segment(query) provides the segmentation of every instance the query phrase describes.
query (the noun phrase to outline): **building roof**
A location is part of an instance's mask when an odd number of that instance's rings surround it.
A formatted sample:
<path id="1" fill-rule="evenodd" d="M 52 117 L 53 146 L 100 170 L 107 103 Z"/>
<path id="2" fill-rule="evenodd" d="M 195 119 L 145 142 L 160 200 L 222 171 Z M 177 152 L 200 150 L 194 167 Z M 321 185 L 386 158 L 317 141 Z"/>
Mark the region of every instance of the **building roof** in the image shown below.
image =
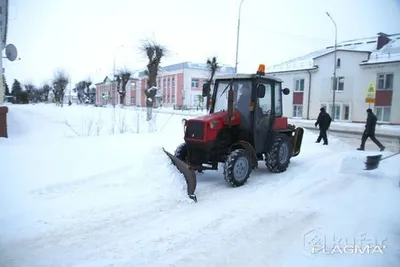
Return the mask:
<path id="1" fill-rule="evenodd" d="M 256 74 L 252 74 L 238 73 L 237 74 L 233 73 L 228 73 L 224 74 L 220 74 L 215 76 L 216 79 L 232 79 L 236 78 L 239 79 L 253 78 L 257 75 Z M 266 74 L 262 77 L 280 82 L 282 81 L 282 80 L 275 76 Z"/>
<path id="2" fill-rule="evenodd" d="M 396 61 L 400 61 L 400 32 L 395 34 L 387 35 L 386 36 L 392 40 L 377 51 L 377 44 L 378 38 L 377 36 L 365 38 L 350 40 L 337 43 L 337 51 L 345 51 L 356 52 L 371 53 L 368 61 L 361 63 L 361 65 L 381 63 L 387 63 Z M 268 70 L 268 73 L 282 72 L 295 71 L 308 70 L 316 68 L 314 61 L 317 58 L 334 52 L 334 46 L 328 46 L 326 48 L 312 52 L 303 56 L 292 59 L 274 66 Z M 385 34 L 378 33 L 384 36 Z"/>
<path id="3" fill-rule="evenodd" d="M 166 66 L 160 66 L 160 71 L 170 72 L 182 70 L 187 69 L 192 69 L 203 70 L 208 71 L 209 69 L 208 65 L 204 63 L 183 62 L 175 64 Z M 235 73 L 235 68 L 228 65 L 220 65 L 220 67 L 217 71 L 217 72 L 222 73 Z M 146 70 L 142 70 L 137 73 L 138 77 L 142 77 L 146 75 L 145 74 Z"/>

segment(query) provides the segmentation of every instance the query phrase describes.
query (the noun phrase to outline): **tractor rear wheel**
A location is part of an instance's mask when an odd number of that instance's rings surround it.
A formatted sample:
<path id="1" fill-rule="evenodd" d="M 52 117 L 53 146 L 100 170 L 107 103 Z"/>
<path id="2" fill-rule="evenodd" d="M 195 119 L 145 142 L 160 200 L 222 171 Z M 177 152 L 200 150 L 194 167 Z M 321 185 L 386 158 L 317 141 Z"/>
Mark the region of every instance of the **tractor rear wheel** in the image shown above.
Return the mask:
<path id="1" fill-rule="evenodd" d="M 183 144 L 180 144 L 177 148 L 174 153 L 174 157 L 175 156 L 181 160 L 185 162 L 187 161 L 187 148 L 186 143 L 181 143 Z"/>
<path id="2" fill-rule="evenodd" d="M 267 167 L 271 172 L 278 173 L 286 171 L 290 161 L 292 155 L 291 142 L 290 138 L 284 134 L 277 134 L 273 144 L 269 153 L 266 153 L 266 157 L 265 161 Z"/>
<path id="3" fill-rule="evenodd" d="M 250 175 L 251 171 L 251 159 L 246 150 L 242 149 L 236 149 L 229 154 L 225 162 L 224 169 L 224 179 L 233 187 L 237 187 L 241 186 L 246 183 Z"/>

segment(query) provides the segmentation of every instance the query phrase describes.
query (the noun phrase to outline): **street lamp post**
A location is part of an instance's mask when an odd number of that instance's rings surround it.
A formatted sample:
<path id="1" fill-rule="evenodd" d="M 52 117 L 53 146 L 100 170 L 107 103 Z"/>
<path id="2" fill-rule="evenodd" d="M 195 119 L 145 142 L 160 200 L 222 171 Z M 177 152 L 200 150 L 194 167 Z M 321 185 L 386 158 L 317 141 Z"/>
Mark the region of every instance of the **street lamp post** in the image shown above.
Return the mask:
<path id="1" fill-rule="evenodd" d="M 116 52 L 121 48 L 125 46 L 126 45 L 121 45 L 117 47 L 116 47 L 114 51 L 113 66 L 113 75 L 115 78 L 116 72 Z"/>
<path id="2" fill-rule="evenodd" d="M 241 0 L 239 7 L 238 21 L 237 30 L 237 37 L 236 52 L 235 69 L 235 73 L 237 73 L 238 57 L 239 41 L 240 25 L 241 8 L 244 1 L 245 0 Z"/>
<path id="3" fill-rule="evenodd" d="M 331 16 L 327 11 L 326 13 L 329 18 L 330 18 L 334 25 L 335 31 L 335 35 L 334 54 L 334 61 L 333 80 L 333 86 L 332 84 L 333 90 L 333 95 L 332 112 L 332 121 L 334 121 L 336 112 L 335 111 L 335 100 L 337 85 L 336 73 L 337 61 L 337 27 L 335 22 Z"/>

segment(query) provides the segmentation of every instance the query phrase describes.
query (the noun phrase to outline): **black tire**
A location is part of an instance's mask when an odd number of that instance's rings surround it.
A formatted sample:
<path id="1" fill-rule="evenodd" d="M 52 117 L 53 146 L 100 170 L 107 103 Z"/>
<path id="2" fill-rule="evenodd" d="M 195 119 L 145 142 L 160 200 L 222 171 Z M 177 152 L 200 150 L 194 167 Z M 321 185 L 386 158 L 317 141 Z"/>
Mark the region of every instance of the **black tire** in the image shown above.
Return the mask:
<path id="1" fill-rule="evenodd" d="M 276 173 L 280 173 L 286 171 L 290 162 L 290 159 L 292 155 L 291 140 L 287 135 L 283 134 L 277 134 L 271 148 L 270 152 L 266 154 L 266 160 L 265 158 L 266 165 L 270 172 Z M 282 153 L 282 155 L 279 154 Z"/>
<path id="2" fill-rule="evenodd" d="M 247 181 L 249 177 L 252 170 L 251 165 L 251 159 L 245 149 L 236 149 L 229 154 L 225 162 L 224 169 L 224 177 L 225 181 L 233 187 L 238 187 L 244 185 Z"/>
<path id="3" fill-rule="evenodd" d="M 187 161 L 187 148 L 186 143 L 183 143 L 179 145 L 176 149 L 174 153 L 174 157 L 175 156 L 181 160 L 185 162 Z"/>

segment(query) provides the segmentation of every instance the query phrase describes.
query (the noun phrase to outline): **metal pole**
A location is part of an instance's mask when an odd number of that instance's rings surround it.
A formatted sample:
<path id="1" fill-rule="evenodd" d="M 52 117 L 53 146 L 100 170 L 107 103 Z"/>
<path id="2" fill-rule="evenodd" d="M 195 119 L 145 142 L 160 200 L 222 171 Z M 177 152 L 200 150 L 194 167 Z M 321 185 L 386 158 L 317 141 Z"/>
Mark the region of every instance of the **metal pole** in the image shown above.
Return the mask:
<path id="1" fill-rule="evenodd" d="M 245 0 L 241 0 L 239 7 L 238 21 L 237 30 L 237 37 L 236 52 L 235 69 L 235 73 L 237 73 L 238 57 L 239 41 L 240 25 L 241 8 L 244 1 Z"/>
<path id="2" fill-rule="evenodd" d="M 337 62 L 337 27 L 335 22 L 331 16 L 327 11 L 326 13 L 329 18 L 330 18 L 334 25 L 335 29 L 335 35 L 334 54 L 334 62 L 333 81 L 333 86 L 332 84 L 333 90 L 333 95 L 332 112 L 332 121 L 336 120 L 335 119 L 335 98 L 337 86 L 336 72 Z"/>

